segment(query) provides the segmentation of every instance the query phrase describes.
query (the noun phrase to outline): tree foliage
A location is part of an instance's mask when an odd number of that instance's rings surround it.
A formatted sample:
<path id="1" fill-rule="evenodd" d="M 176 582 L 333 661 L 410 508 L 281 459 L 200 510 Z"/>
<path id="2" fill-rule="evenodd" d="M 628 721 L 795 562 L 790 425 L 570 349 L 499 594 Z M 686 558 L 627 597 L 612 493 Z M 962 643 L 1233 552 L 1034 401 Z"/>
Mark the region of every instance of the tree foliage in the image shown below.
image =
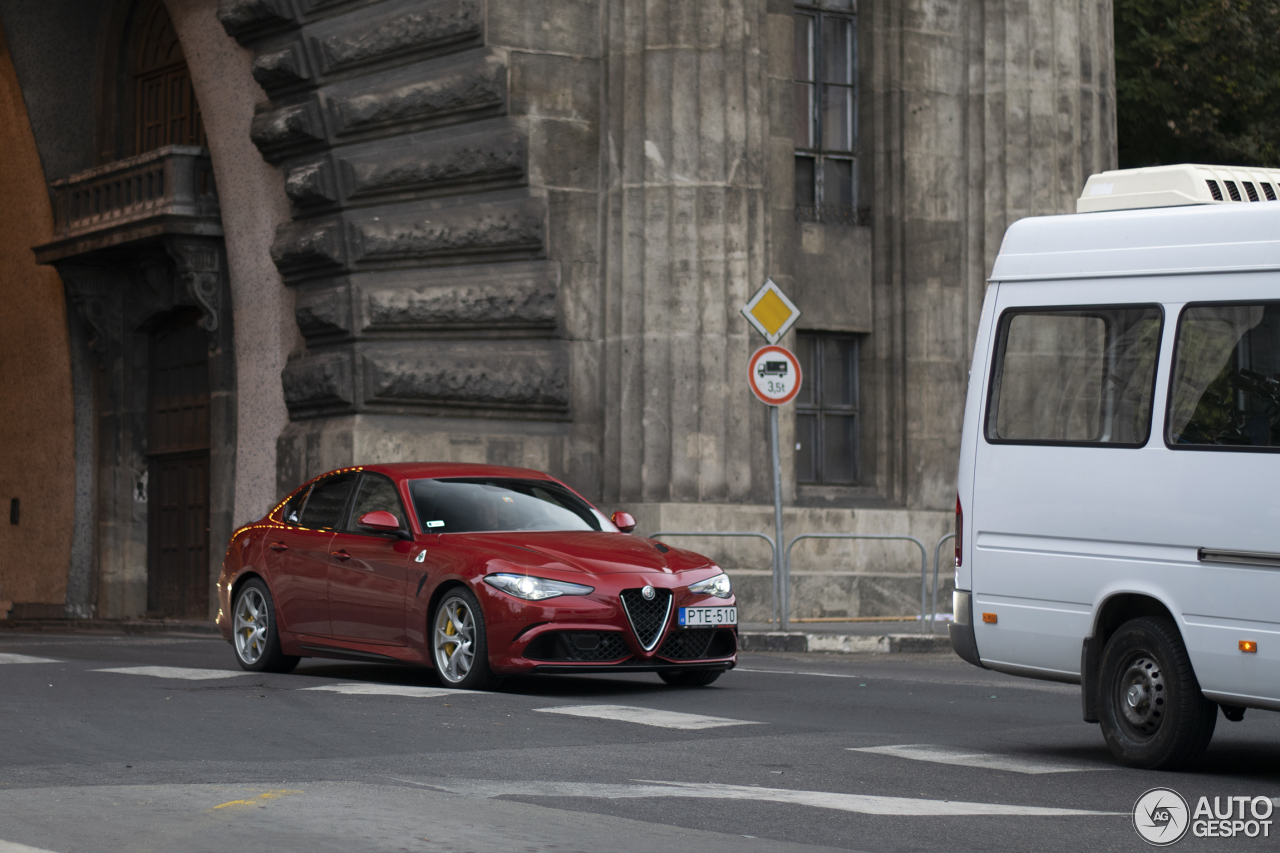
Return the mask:
<path id="1" fill-rule="evenodd" d="M 1188 162 L 1211 164 L 1280 167 L 1280 0 L 1114 0 L 1119 158 L 1121 168 Z"/>

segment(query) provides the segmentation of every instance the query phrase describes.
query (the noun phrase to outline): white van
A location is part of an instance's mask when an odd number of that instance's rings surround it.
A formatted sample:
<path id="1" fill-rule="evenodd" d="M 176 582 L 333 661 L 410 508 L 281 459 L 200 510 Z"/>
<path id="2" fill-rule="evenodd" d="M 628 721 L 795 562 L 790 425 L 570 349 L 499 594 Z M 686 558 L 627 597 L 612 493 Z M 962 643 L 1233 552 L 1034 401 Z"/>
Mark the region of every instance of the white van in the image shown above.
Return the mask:
<path id="1" fill-rule="evenodd" d="M 1153 768 L 1179 768 L 1195 760 L 1210 742 L 1219 707 L 1229 720 L 1240 720 L 1246 708 L 1280 710 L 1280 201 L 1280 171 L 1181 166 L 1102 173 L 1089 179 L 1076 214 L 1023 219 L 1008 229 L 984 301 L 966 402 L 959 475 L 953 646 L 971 664 L 1012 674 L 1081 684 L 1084 720 L 1099 723 L 1111 751 L 1126 765 Z"/>

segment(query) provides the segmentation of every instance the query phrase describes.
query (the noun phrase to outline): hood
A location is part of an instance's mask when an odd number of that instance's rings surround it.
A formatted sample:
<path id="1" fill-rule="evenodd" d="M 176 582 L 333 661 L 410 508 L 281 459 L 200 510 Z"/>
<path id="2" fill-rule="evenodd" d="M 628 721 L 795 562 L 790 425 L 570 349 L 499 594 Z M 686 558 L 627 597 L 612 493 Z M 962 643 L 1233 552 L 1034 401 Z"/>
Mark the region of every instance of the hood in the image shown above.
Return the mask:
<path id="1" fill-rule="evenodd" d="M 651 539 L 617 533 L 574 532 L 523 532 L 468 534 L 453 534 L 481 547 L 488 547 L 496 555 L 517 563 L 568 568 L 592 574 L 632 573 L 641 572 L 670 573 L 708 566 L 711 561 L 696 553 L 673 548 L 662 554 Z"/>

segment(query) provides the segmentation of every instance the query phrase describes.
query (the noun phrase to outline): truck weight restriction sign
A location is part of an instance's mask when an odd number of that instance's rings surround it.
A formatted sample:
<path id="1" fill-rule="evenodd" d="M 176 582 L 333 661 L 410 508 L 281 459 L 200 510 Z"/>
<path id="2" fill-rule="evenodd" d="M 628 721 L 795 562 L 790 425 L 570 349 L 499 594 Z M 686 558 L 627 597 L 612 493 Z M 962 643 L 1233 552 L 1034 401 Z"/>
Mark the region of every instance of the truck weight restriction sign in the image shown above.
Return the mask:
<path id="1" fill-rule="evenodd" d="M 773 406 L 780 406 L 790 402 L 795 398 L 799 391 L 802 379 L 800 367 L 796 356 L 788 350 L 779 346 L 771 345 L 760 348 L 752 356 L 749 363 L 749 383 L 752 390 L 764 403 Z"/>

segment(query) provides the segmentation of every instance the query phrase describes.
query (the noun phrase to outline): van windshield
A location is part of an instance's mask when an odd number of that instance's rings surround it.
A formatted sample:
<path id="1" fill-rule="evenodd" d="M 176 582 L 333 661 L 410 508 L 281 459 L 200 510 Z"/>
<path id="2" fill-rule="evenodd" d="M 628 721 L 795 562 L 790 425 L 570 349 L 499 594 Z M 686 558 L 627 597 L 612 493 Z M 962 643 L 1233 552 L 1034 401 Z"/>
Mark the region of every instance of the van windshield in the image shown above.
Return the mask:
<path id="1" fill-rule="evenodd" d="M 447 479 L 419 479 L 410 482 L 410 491 L 422 531 L 426 533 L 450 533 L 504 531 L 615 531 L 613 525 L 589 505 L 566 488 L 552 481 L 499 478 L 451 478 Z"/>
<path id="2" fill-rule="evenodd" d="M 1173 446 L 1280 447 L 1280 303 L 1262 303 L 1246 305 L 1187 305 L 1179 320 L 1166 440 Z"/>
<path id="3" fill-rule="evenodd" d="M 1008 311 L 1001 317 L 985 429 L 987 440 L 1044 444 L 1089 444 L 1136 447 L 1146 443 L 1150 429 L 1154 380 L 1163 315 L 1159 306 L 1105 306 L 1067 309 L 1021 309 Z"/>

